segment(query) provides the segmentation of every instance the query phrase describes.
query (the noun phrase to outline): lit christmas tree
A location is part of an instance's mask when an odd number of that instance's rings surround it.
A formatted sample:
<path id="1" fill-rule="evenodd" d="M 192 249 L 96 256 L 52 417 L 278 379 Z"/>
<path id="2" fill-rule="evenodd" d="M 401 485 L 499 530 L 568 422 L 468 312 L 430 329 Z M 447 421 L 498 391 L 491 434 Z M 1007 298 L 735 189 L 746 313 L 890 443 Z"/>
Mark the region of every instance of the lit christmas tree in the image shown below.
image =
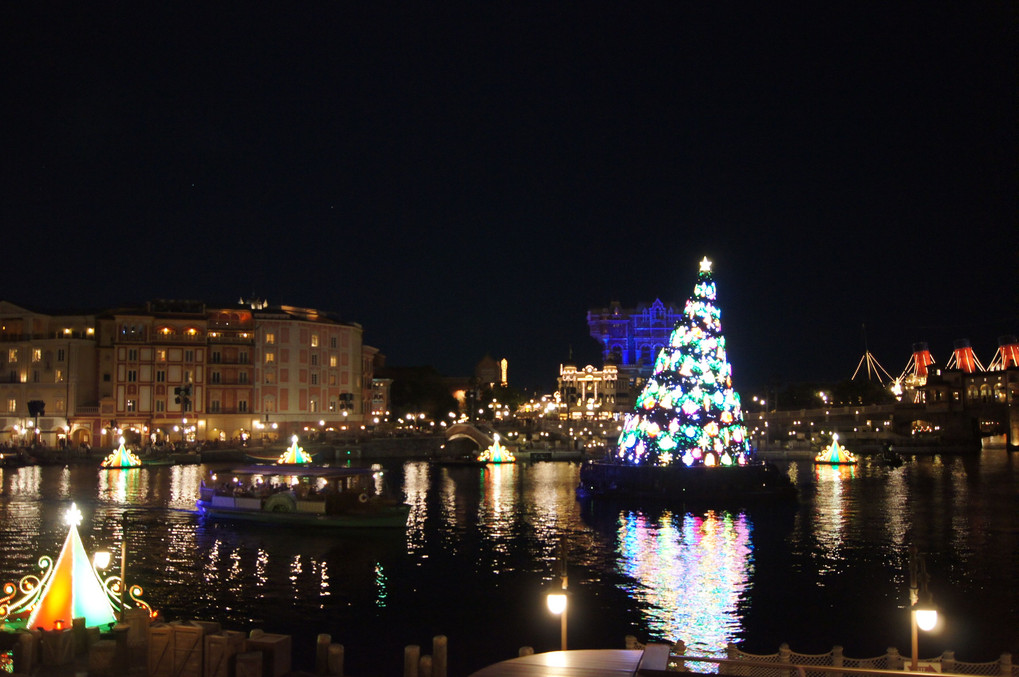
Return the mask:
<path id="1" fill-rule="evenodd" d="M 689 466 L 720 466 L 745 465 L 752 459 L 738 394 L 732 389 L 731 366 L 727 360 L 719 310 L 715 305 L 716 287 L 712 277 L 710 260 L 702 260 L 694 294 L 686 303 L 683 319 L 676 323 L 668 343 L 657 356 L 652 375 L 638 397 L 634 411 L 626 416 L 620 437 L 618 455 L 623 462 L 635 465 L 667 466 L 679 463 Z"/>

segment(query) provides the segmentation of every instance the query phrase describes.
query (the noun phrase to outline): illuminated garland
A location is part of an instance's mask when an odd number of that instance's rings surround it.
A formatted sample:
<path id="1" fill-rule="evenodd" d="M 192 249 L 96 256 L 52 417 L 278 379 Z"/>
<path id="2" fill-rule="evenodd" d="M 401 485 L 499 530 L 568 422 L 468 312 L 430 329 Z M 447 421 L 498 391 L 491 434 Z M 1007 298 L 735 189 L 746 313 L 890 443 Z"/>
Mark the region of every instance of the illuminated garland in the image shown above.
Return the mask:
<path id="1" fill-rule="evenodd" d="M 298 444 L 298 435 L 292 436 L 292 445 L 277 459 L 277 464 L 308 464 L 312 462 L 312 457 L 303 450 Z"/>
<path id="2" fill-rule="evenodd" d="M 711 262 L 706 258 L 702 261 L 694 294 L 686 303 L 683 317 L 674 328 L 669 342 L 657 356 L 652 374 L 637 399 L 634 411 L 626 415 L 618 443 L 618 456 L 624 462 L 637 465 L 668 466 L 678 462 L 688 466 L 721 466 L 744 465 L 752 459 L 738 393 L 733 390 L 730 365 L 727 361 L 718 308 L 714 305 L 716 289 L 711 272 Z"/>
<path id="3" fill-rule="evenodd" d="M 493 444 L 488 447 L 479 455 L 478 459 L 480 462 L 493 463 L 512 463 L 516 461 L 514 455 L 505 447 L 500 444 L 499 435 L 495 433 Z"/>

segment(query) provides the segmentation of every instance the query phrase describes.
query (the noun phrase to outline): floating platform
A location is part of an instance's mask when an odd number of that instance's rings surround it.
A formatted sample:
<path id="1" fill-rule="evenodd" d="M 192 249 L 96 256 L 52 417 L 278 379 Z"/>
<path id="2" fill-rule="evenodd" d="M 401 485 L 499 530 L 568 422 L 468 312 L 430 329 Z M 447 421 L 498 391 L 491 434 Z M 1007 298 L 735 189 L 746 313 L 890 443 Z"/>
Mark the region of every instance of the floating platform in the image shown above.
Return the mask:
<path id="1" fill-rule="evenodd" d="M 761 463 L 742 466 L 642 466 L 600 461 L 590 461 L 581 465 L 578 498 L 599 497 L 649 499 L 659 501 L 692 502 L 706 503 L 715 502 L 748 502 L 766 500 L 797 500 L 797 491 L 788 476 L 771 463 Z"/>

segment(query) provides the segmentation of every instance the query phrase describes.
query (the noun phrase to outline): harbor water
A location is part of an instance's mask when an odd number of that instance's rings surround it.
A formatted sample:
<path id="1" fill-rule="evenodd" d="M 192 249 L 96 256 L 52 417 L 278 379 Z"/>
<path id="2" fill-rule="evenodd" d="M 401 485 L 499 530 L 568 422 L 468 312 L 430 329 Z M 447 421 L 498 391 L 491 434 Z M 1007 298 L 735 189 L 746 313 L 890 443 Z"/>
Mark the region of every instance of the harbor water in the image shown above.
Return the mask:
<path id="1" fill-rule="evenodd" d="M 995 661 L 1005 651 L 1019 657 L 1019 455 L 999 448 L 971 455 L 928 454 L 908 457 L 901 467 L 888 467 L 866 457 L 856 466 L 815 466 L 809 459 L 777 461 L 799 487 L 800 503 L 789 508 L 717 509 L 650 508 L 576 500 L 578 463 L 542 462 L 467 467 L 380 459 L 391 483 L 412 506 L 406 529 L 361 532 L 208 521 L 194 510 L 201 482 L 212 471 L 229 471 L 230 465 L 168 466 L 110 471 L 86 465 L 3 468 L 0 504 L 0 582 L 38 573 L 37 558 L 57 554 L 67 531 L 60 517 L 73 501 L 85 517 L 79 529 L 87 551 L 110 549 L 116 568 L 123 538 L 127 540 L 127 576 L 166 620 L 213 619 L 234 630 L 260 629 L 293 635 L 295 668 L 312 668 L 316 635 L 326 633 L 345 646 L 347 675 L 400 675 L 405 645 L 418 644 L 426 655 L 436 634 L 448 637 L 449 674 L 456 677 L 515 655 L 522 645 L 543 651 L 559 649 L 560 621 L 545 609 L 544 595 L 561 582 L 555 575 L 560 543 L 566 543 L 569 591 L 569 648 L 622 648 L 626 634 L 644 641 L 685 641 L 691 653 L 719 655 L 731 641 L 750 653 L 774 654 L 783 642 L 799 653 L 824 653 L 839 645 L 849 657 L 874 657 L 894 647 L 907 656 L 910 650 L 907 559 L 910 544 L 924 554 L 933 597 L 942 614 L 937 630 L 920 638 L 921 659 L 952 650 L 959 661 Z"/>

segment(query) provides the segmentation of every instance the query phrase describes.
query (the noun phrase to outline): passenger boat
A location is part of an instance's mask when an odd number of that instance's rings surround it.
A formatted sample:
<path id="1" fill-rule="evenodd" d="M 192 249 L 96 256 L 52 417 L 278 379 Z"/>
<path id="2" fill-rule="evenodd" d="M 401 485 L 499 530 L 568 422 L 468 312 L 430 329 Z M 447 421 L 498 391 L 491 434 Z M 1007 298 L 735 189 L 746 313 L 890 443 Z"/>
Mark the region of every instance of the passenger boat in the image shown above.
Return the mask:
<path id="1" fill-rule="evenodd" d="M 343 468 L 288 465 L 253 465 L 214 475 L 210 484 L 203 483 L 197 505 L 199 512 L 213 519 L 248 520 L 269 523 L 349 528 L 388 528 L 405 527 L 410 507 L 397 499 L 387 495 L 381 468 Z"/>

